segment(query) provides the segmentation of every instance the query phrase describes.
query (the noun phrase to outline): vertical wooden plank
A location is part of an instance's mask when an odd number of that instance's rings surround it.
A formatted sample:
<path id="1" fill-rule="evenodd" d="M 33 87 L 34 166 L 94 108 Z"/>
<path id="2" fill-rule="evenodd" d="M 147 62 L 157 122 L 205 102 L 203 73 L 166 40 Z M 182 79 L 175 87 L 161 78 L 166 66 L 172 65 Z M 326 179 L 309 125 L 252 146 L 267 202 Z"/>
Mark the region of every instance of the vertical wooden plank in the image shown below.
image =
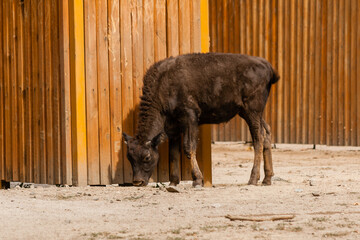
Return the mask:
<path id="1" fill-rule="evenodd" d="M 350 106 L 351 94 L 350 86 L 351 76 L 351 48 L 351 10 L 350 8 L 351 0 L 346 0 L 344 8 L 345 8 L 344 23 L 344 41 L 345 39 L 344 46 L 344 144 L 348 147 L 351 143 L 351 127 L 350 116 L 351 110 Z"/>
<path id="2" fill-rule="evenodd" d="M 180 54 L 185 54 L 190 53 L 190 1 L 188 0 L 179 0 L 179 50 Z"/>
<path id="3" fill-rule="evenodd" d="M 217 18 L 217 1 L 209 1 L 209 11 L 211 12 L 210 17 L 210 32 L 211 36 L 210 37 L 210 51 L 213 52 L 217 52 L 218 50 L 218 39 L 217 28 L 218 23 Z M 218 130 L 218 125 L 214 124 L 211 126 L 212 130 L 212 141 L 214 141 L 214 142 L 218 140 L 218 133 L 217 128 Z"/>
<path id="4" fill-rule="evenodd" d="M 208 187 L 212 186 L 212 171 L 211 148 L 211 125 L 205 125 L 200 127 L 200 140 L 201 138 L 200 146 L 203 165 L 203 169 L 202 169 L 204 180 L 204 187 Z M 209 8 L 207 0 L 201 0 L 200 4 L 201 34 L 201 52 L 209 52 Z"/>
<path id="5" fill-rule="evenodd" d="M 47 78 L 46 68 L 47 62 L 46 62 L 45 35 L 45 1 L 41 1 L 41 2 L 37 4 L 38 8 L 39 19 L 38 26 L 39 50 L 39 87 L 40 95 L 39 93 L 40 115 L 40 150 L 41 158 L 40 156 L 41 174 L 41 183 L 48 183 L 48 173 L 47 175 L 48 169 L 48 161 L 47 128 L 46 129 L 47 121 L 46 108 L 48 104 L 46 98 L 47 94 L 46 93 L 47 81 L 46 76 Z"/>
<path id="6" fill-rule="evenodd" d="M 116 183 L 120 184 L 124 183 L 123 176 L 123 161 L 121 137 L 122 131 L 122 118 L 121 111 L 122 107 L 121 90 L 121 83 L 122 79 L 121 75 L 120 48 L 120 0 L 111 0 L 108 5 L 109 13 L 109 32 L 110 36 L 109 41 L 109 66 L 110 88 L 111 133 L 111 147 L 112 169 L 112 183 Z M 138 5 L 137 8 L 138 11 Z"/>
<path id="7" fill-rule="evenodd" d="M 253 17 L 252 18 L 253 12 L 253 1 L 247 0 L 246 0 L 244 12 L 246 12 L 245 17 L 246 15 L 245 33 L 244 37 L 246 38 L 245 45 L 244 54 L 253 55 L 254 55 L 253 46 L 254 46 L 253 31 L 253 21 L 252 23 Z M 242 128 L 241 126 L 242 137 L 244 141 L 252 141 L 249 132 L 248 126 L 245 121 L 242 121 Z"/>
<path id="8" fill-rule="evenodd" d="M 100 147 L 99 138 L 99 102 L 98 95 L 99 97 L 98 80 L 98 62 L 99 60 L 97 54 L 99 52 L 97 47 L 97 14 L 96 1 L 86 0 L 84 2 L 84 10 L 85 20 L 84 24 L 85 38 L 85 64 L 86 86 L 86 105 L 87 137 L 87 160 L 88 184 L 92 185 L 96 185 L 100 184 L 100 152 L 99 145 Z M 103 38 L 98 41 L 102 42 Z"/>
<path id="9" fill-rule="evenodd" d="M 209 16 L 210 34 L 210 51 L 212 52 L 216 52 L 217 42 L 217 38 L 216 31 L 217 27 L 216 14 L 217 9 L 216 8 L 216 1 L 209 1 Z"/>
<path id="10" fill-rule="evenodd" d="M 69 37 L 69 1 L 60 1 L 59 4 L 59 24 L 60 58 L 60 83 L 61 92 L 60 96 L 61 100 L 61 170 L 62 174 L 61 183 L 64 184 L 72 185 L 72 166 L 71 129 L 71 125 L 70 84 L 70 54 L 69 50 L 70 46 Z"/>
<path id="11" fill-rule="evenodd" d="M 277 117 L 277 141 L 280 143 L 284 142 L 284 137 L 283 133 L 284 125 L 283 113 L 284 99 L 283 92 L 284 84 L 287 79 L 285 78 L 284 69 L 284 51 L 285 53 L 284 46 L 284 1 L 282 0 L 278 0 L 278 33 L 278 71 L 280 75 L 281 77 L 282 75 L 282 81 L 279 81 L 277 85 L 278 93 L 278 98 L 277 98 L 279 105 L 278 104 Z"/>
<path id="12" fill-rule="evenodd" d="M 69 5 L 70 21 L 70 29 L 71 77 L 71 84 L 72 130 L 73 156 L 73 184 L 75 185 L 82 186 L 87 185 L 87 160 L 86 123 L 85 79 L 84 56 L 84 8 L 82 0 L 72 0 Z"/>
<path id="13" fill-rule="evenodd" d="M 259 18 L 263 20 L 261 20 L 262 24 L 260 22 L 259 27 L 259 50 L 260 56 L 261 56 L 271 62 L 271 60 L 269 54 L 269 47 L 268 49 L 269 41 L 269 33 L 268 31 L 272 28 L 268 27 L 270 26 L 270 1 L 266 1 L 260 0 L 259 3 Z M 271 103 L 272 105 L 271 98 L 271 91 L 264 110 L 264 118 L 267 123 L 271 126 Z"/>
<path id="14" fill-rule="evenodd" d="M 131 0 L 125 0 L 121 1 L 120 14 L 120 19 L 121 39 L 122 37 L 121 45 L 121 49 L 124 49 L 121 52 L 121 60 L 122 78 L 122 101 L 123 105 L 122 107 L 123 131 L 130 135 L 134 135 L 134 115 L 133 108 L 134 104 L 133 92 L 132 59 L 132 50 L 131 19 Z M 132 183 L 132 172 L 130 162 L 126 160 L 124 162 L 124 183 Z M 126 151 L 123 151 L 123 159 L 127 159 L 126 156 Z M 125 147 L 123 142 L 123 144 L 123 150 Z"/>
<path id="15" fill-rule="evenodd" d="M 218 0 L 216 1 L 217 17 L 217 37 L 218 39 L 217 52 L 224 52 L 224 29 L 223 31 L 224 23 L 223 25 L 224 20 L 224 16 L 223 1 L 227 1 L 225 0 Z M 215 126 L 213 130 L 217 132 L 217 141 L 224 141 L 224 124 L 220 124 L 216 125 L 213 126 Z"/>
<path id="16" fill-rule="evenodd" d="M 144 40 L 144 73 L 155 61 L 155 52 L 158 50 L 153 47 L 157 47 L 155 45 L 155 19 L 154 17 L 155 13 L 155 0 L 147 0 L 149 1 L 144 1 L 144 15 L 143 13 L 144 21 L 144 26 L 146 26 L 144 29 L 144 36 L 143 34 Z M 151 181 L 157 182 L 158 176 L 157 168 L 153 173 L 150 180 Z M 134 98 L 134 106 L 138 105 L 140 100 L 139 98 Z M 137 115 L 137 113 L 134 114 Z"/>
<path id="17" fill-rule="evenodd" d="M 357 11 L 359 3 L 355 0 L 351 0 L 351 21 L 350 19 L 351 26 L 350 32 L 351 40 L 351 47 L 350 45 L 351 53 L 351 61 L 350 59 L 351 65 L 351 72 L 350 77 L 351 75 L 350 93 L 351 97 L 350 102 L 350 113 L 351 121 L 350 123 L 351 145 L 355 146 L 360 144 L 357 140 L 357 133 L 356 129 L 360 127 L 358 122 L 356 121 L 357 109 L 357 105 L 359 105 L 359 101 L 358 103 L 356 97 L 358 95 L 356 91 L 357 84 L 356 65 L 359 58 L 357 58 L 357 40 L 356 38 L 358 33 L 356 28 L 357 26 L 356 21 L 357 23 L 357 15 L 360 15 Z"/>
<path id="18" fill-rule="evenodd" d="M 290 104 L 289 109 L 289 120 L 288 118 L 290 130 L 289 134 L 288 141 L 295 144 L 296 136 L 296 96 L 300 89 L 296 89 L 296 70 L 297 72 L 296 63 L 296 57 L 297 41 L 296 37 L 297 21 L 296 11 L 297 7 L 295 1 L 291 1 L 290 8 L 290 38 L 289 47 L 290 53 L 289 51 L 290 58 L 289 67 L 290 73 L 288 74 L 289 78 L 289 89 L 287 102 L 291 103 Z"/>
<path id="19" fill-rule="evenodd" d="M 100 185 L 106 185 L 110 184 L 111 180 L 111 170 L 110 172 L 111 164 L 110 139 L 110 112 L 109 103 L 110 99 L 109 88 L 109 81 L 108 58 L 108 28 L 107 1 L 98 1 L 96 6 L 97 10 L 97 33 L 96 37 L 97 41 L 97 62 L 98 84 L 99 118 L 99 122 L 100 166 Z"/>
<path id="20" fill-rule="evenodd" d="M 264 49 L 265 36 L 264 35 L 265 21 L 265 5 L 264 0 L 258 0 L 258 14 L 257 18 L 258 38 L 258 56 L 265 58 Z"/>
<path id="21" fill-rule="evenodd" d="M 223 23 L 222 29 L 223 29 L 222 35 L 223 41 L 223 52 L 228 53 L 229 49 L 229 11 L 228 7 L 229 1 L 230 0 L 223 0 L 222 3 L 223 15 L 223 19 L 222 23 Z M 225 139 L 225 134 L 227 133 L 224 133 L 224 137 Z"/>
<path id="22" fill-rule="evenodd" d="M 53 44 L 51 40 L 51 31 L 53 26 L 51 26 L 51 20 L 52 16 L 51 11 L 51 0 L 46 0 L 44 3 L 44 9 L 45 19 L 44 21 L 45 25 L 44 29 L 45 51 L 45 59 L 44 57 L 45 65 L 45 83 L 46 119 L 46 143 L 47 175 L 47 184 L 54 184 L 54 146 L 53 121 L 53 69 L 52 52 Z"/>
<path id="23" fill-rule="evenodd" d="M 332 39 L 333 43 L 332 50 L 333 59 L 332 72 L 332 97 L 333 101 L 332 108 L 332 145 L 337 145 L 338 141 L 338 129 L 339 123 L 338 125 L 339 119 L 338 110 L 338 78 L 339 46 L 339 34 L 338 36 L 339 30 L 339 1 L 334 0 L 333 5 L 333 13 L 334 15 L 332 20 L 333 28 L 333 32 Z"/>
<path id="24" fill-rule="evenodd" d="M 179 54 L 179 9 L 178 0 L 167 0 L 167 17 L 166 21 L 167 29 L 167 57 L 180 55 Z M 179 163 L 178 169 L 181 169 L 181 163 Z M 181 170 L 180 172 L 180 176 L 179 176 L 182 180 L 181 174 Z"/>
<path id="25" fill-rule="evenodd" d="M 166 0 L 156 0 L 155 5 L 154 11 L 155 11 L 154 17 L 155 29 L 155 62 L 159 61 L 165 58 L 167 54 L 166 41 Z M 159 147 L 160 158 L 158 166 L 158 181 L 165 182 L 169 181 L 169 163 L 168 158 L 169 154 L 168 145 L 167 141 L 162 144 Z"/>
<path id="26" fill-rule="evenodd" d="M 249 19 L 248 2 L 242 1 L 240 3 L 240 18 L 241 23 L 240 28 L 240 53 L 243 54 L 248 54 L 248 41 L 251 41 L 250 37 L 248 37 L 248 29 Z M 241 119 L 239 128 L 240 130 L 240 134 L 242 142 L 247 140 L 247 134 L 248 128 L 244 119 Z"/>
<path id="27" fill-rule="evenodd" d="M 229 9 L 229 6 L 230 0 L 224 0 L 223 3 L 223 22 L 222 20 L 223 26 L 223 52 L 228 53 L 230 49 L 229 38 L 230 36 L 229 31 L 230 33 L 229 25 L 230 13 L 228 7 Z M 230 122 L 226 123 L 221 123 L 219 126 L 221 132 L 220 133 L 222 136 L 222 141 L 229 141 L 231 129 L 230 128 Z"/>
<path id="28" fill-rule="evenodd" d="M 148 26 L 152 30 L 154 29 L 154 16 L 150 16 L 153 20 L 152 24 L 148 22 L 149 15 L 145 20 L 144 17 L 144 13 L 153 15 L 153 12 L 149 12 L 149 4 L 145 10 L 142 0 L 138 0 L 133 3 L 133 7 L 131 8 L 132 20 L 132 45 L 133 57 L 132 61 L 133 67 L 134 93 L 134 105 L 135 109 L 134 116 L 134 126 L 137 130 L 138 117 L 139 105 L 140 101 L 140 97 L 142 93 L 143 79 L 144 74 L 154 61 L 154 41 L 149 42 L 146 40 L 154 40 L 153 37 L 154 32 L 152 31 L 148 31 Z M 150 62 L 146 63 L 148 56 L 145 56 L 144 49 L 150 56 Z M 150 43 L 152 45 L 150 48 Z M 146 34 L 143 33 L 146 32 Z"/>
<path id="29" fill-rule="evenodd" d="M 357 128 L 357 144 L 359 147 L 360 143 L 360 104 L 357 104 L 357 118 L 356 122 L 358 123 Z M 360 56 L 360 24 L 357 24 L 357 32 L 356 36 L 357 48 L 357 56 Z M 358 57 L 356 62 L 357 66 L 357 70 L 356 74 L 357 80 L 360 76 L 360 60 Z M 360 22 L 360 12 L 359 14 L 360 9 L 360 5 L 358 2 L 357 9 L 357 22 Z M 358 80 L 357 82 L 356 91 L 359 93 L 360 91 L 360 84 Z M 357 95 L 357 101 L 355 102 L 359 103 L 360 101 L 360 94 Z"/>
<path id="30" fill-rule="evenodd" d="M 290 140 L 290 100 L 291 72 L 290 67 L 291 69 L 291 43 L 290 45 L 291 39 L 291 8 L 290 4 L 294 1 L 284 1 L 284 46 L 285 50 L 284 55 L 284 75 L 283 80 L 284 84 L 283 93 L 284 100 L 283 107 L 283 126 L 284 142 L 289 144 Z"/>
<path id="31" fill-rule="evenodd" d="M 320 144 L 321 124 L 320 126 L 321 114 L 321 78 L 321 55 L 322 43 L 321 39 L 322 35 L 322 29 L 321 31 L 322 24 L 321 19 L 322 21 L 322 6 L 321 1 L 317 1 L 316 4 L 316 9 L 315 32 L 315 47 L 316 45 L 315 52 L 315 78 L 314 97 L 315 101 L 314 102 L 315 106 L 314 107 L 314 143 L 316 144 Z"/>
<path id="32" fill-rule="evenodd" d="M 185 54 L 190 53 L 190 1 L 188 0 L 179 0 L 179 50 L 180 54 Z M 182 180 L 188 180 L 192 179 L 191 174 L 191 169 L 190 162 L 186 157 L 184 153 L 182 155 L 182 162 L 181 160 L 182 168 Z"/>
<path id="33" fill-rule="evenodd" d="M 315 71 L 314 84 L 314 90 L 313 88 L 314 96 L 314 144 L 320 144 L 320 131 L 321 125 L 320 127 L 321 109 L 320 111 L 321 105 L 321 97 L 320 93 L 321 83 L 321 37 L 322 34 L 321 27 L 322 6 L 321 1 L 316 1 L 315 6 L 315 49 L 314 53 L 315 57 L 315 66 L 314 73 Z"/>
<path id="34" fill-rule="evenodd" d="M 201 33 L 202 35 L 201 28 L 201 4 L 200 0 L 190 1 L 190 12 L 191 16 L 190 21 L 190 28 L 191 52 L 202 52 L 201 45 Z M 199 127 L 199 138 L 197 147 L 196 158 L 200 169 L 203 174 L 204 172 L 204 166 L 206 161 L 202 155 L 205 149 L 204 148 L 204 139 L 201 138 L 202 130 L 203 132 L 202 127 Z"/>
<path id="35" fill-rule="evenodd" d="M 31 64 L 31 69 L 32 89 L 31 87 L 32 95 L 32 103 L 31 107 L 32 111 L 31 127 L 33 147 L 32 146 L 33 156 L 33 178 L 35 183 L 40 183 L 41 181 L 40 148 L 40 99 L 39 70 L 39 40 L 43 38 L 38 37 L 39 28 L 38 27 L 39 18 L 38 15 L 38 5 L 36 1 L 31 1 Z"/>
<path id="36" fill-rule="evenodd" d="M 308 119 L 309 117 L 308 142 L 306 143 L 314 143 L 314 134 L 315 130 L 314 115 L 315 114 L 314 109 L 315 100 L 314 96 L 315 82 L 316 81 L 315 76 L 315 41 L 315 30 L 316 18 L 315 12 L 316 8 L 315 1 L 310 1 L 310 18 L 309 49 L 309 83 L 308 90 L 309 88 L 309 112 Z"/>
<path id="37" fill-rule="evenodd" d="M 326 137 L 326 145 L 331 145 L 333 136 L 332 133 L 333 124 L 332 117 L 332 112 L 333 98 L 332 94 L 333 90 L 332 88 L 333 86 L 332 82 L 333 82 L 332 70 L 333 66 L 333 58 L 332 53 L 333 43 L 333 39 L 332 35 L 334 30 L 332 22 L 334 17 L 333 12 L 333 0 L 328 0 L 327 3 L 328 14 L 327 15 L 327 57 L 325 67 L 326 65 L 326 79 L 327 83 L 326 94 L 327 101 L 326 102 L 326 127 L 325 131 Z"/>
<path id="38" fill-rule="evenodd" d="M 16 32 L 16 44 L 17 54 L 17 64 L 16 62 L 17 67 L 16 71 L 17 73 L 18 79 L 16 87 L 17 95 L 17 103 L 18 109 L 16 109 L 18 116 L 18 153 L 19 175 L 19 181 L 24 182 L 25 180 L 25 164 L 26 160 L 25 151 L 25 126 L 24 101 L 25 97 L 24 80 L 24 70 L 25 66 L 24 59 L 24 7 L 22 3 L 20 6 L 20 1 L 16 0 L 15 2 Z"/>
<path id="39" fill-rule="evenodd" d="M 235 44 L 234 40 L 235 24 L 235 2 L 234 0 L 230 0 L 228 4 L 228 14 L 229 18 L 228 27 L 228 47 L 228 52 L 231 53 L 235 53 Z M 229 122 L 227 123 L 228 127 L 228 131 L 227 132 L 228 135 L 227 140 L 230 141 L 235 141 L 236 139 L 236 130 L 237 132 L 236 125 L 236 119 L 234 118 Z"/>
<path id="40" fill-rule="evenodd" d="M 47 155 L 46 132 L 46 109 L 45 90 L 46 92 L 45 85 L 46 80 L 45 77 L 45 42 L 44 25 L 45 27 L 44 1 L 42 1 L 37 3 L 38 11 L 38 40 L 39 38 L 38 47 L 39 54 L 38 57 L 38 61 L 39 67 L 38 65 L 39 73 L 38 72 L 39 80 L 39 103 L 40 121 L 39 119 L 40 127 L 40 137 L 39 135 L 40 141 L 40 183 L 47 183 Z"/>
<path id="41" fill-rule="evenodd" d="M 252 3 L 252 9 L 251 7 L 252 13 L 251 25 L 252 27 L 252 32 L 253 38 L 252 36 L 253 42 L 253 48 L 252 55 L 257 56 L 259 56 L 259 17 L 259 13 L 258 0 L 253 0 Z"/>
<path id="42" fill-rule="evenodd" d="M 53 181 L 56 185 L 61 183 L 60 177 L 61 173 L 61 166 L 60 162 L 61 158 L 61 136 L 60 115 L 61 111 L 60 100 L 60 74 L 59 70 L 60 62 L 59 50 L 60 52 L 59 43 L 59 8 L 57 0 L 51 0 L 51 18 L 50 22 L 52 27 L 51 31 L 52 53 L 51 51 L 52 61 L 52 68 L 53 90 L 52 88 L 53 96 L 53 113 L 52 111 L 53 119 L 53 153 L 54 151 L 53 173 L 54 179 Z"/>
<path id="43" fill-rule="evenodd" d="M 278 55 L 277 57 L 278 49 L 278 15 L 278 5 L 276 0 L 273 0 L 271 3 L 271 46 L 270 44 L 271 50 L 271 62 L 276 69 L 278 70 Z M 272 105 L 271 114 L 271 123 L 272 135 L 273 135 L 272 139 L 273 143 L 278 141 L 277 131 L 278 127 L 276 119 L 277 117 L 277 111 L 276 111 L 272 109 L 277 109 L 279 108 L 277 99 L 278 97 L 278 85 L 281 83 L 277 83 L 272 89 L 271 98 Z M 283 81 L 282 77 L 280 74 L 281 80 L 282 81 Z"/>
<path id="44" fill-rule="evenodd" d="M 201 4 L 200 0 L 190 1 L 191 16 L 190 17 L 190 42 L 191 40 L 190 47 L 190 51 L 196 53 L 201 52 L 201 13 L 200 15 L 201 8 Z"/>
<path id="45" fill-rule="evenodd" d="M 32 146 L 33 146 L 32 137 L 33 132 L 31 131 L 32 115 L 32 92 L 31 69 L 32 64 L 31 59 L 31 45 L 32 47 L 31 40 L 32 39 L 31 32 L 31 1 L 25 1 L 23 6 L 24 10 L 24 59 L 29 60 L 25 63 L 24 61 L 24 100 L 24 134 L 25 142 L 24 140 L 25 154 L 25 182 L 33 182 L 33 162 L 32 153 L 33 155 Z"/>
<path id="46" fill-rule="evenodd" d="M 0 4 L 0 181 L 4 179 L 5 179 L 5 162 L 4 141 L 5 143 L 4 120 L 5 116 L 4 115 L 4 108 L 5 104 L 4 99 L 4 65 L 5 65 L 3 60 L 5 53 L 4 55 L 3 48 L 3 43 L 4 29 L 3 25 L 4 21 L 3 14 L 3 7 L 1 2 Z"/>
<path id="47" fill-rule="evenodd" d="M 11 69 L 10 65 L 11 61 L 11 53 L 10 46 L 11 42 L 10 35 L 11 30 L 10 26 L 11 16 L 10 12 L 11 6 L 9 1 L 2 1 L 2 6 L 4 10 L 3 12 L 4 16 L 4 21 L 3 25 L 4 33 L 4 52 L 5 56 L 4 61 L 5 66 L 4 67 L 4 100 L 5 108 L 4 112 L 5 118 L 4 124 L 5 136 L 5 180 L 9 182 L 12 180 L 12 137 L 11 130 L 12 132 L 11 109 Z"/>
<path id="48" fill-rule="evenodd" d="M 328 99 L 327 98 L 327 68 L 326 64 L 327 60 L 327 21 L 328 11 L 327 0 L 322 1 L 321 21 L 321 32 L 318 33 L 321 35 L 321 41 L 320 62 L 320 87 L 318 93 L 320 96 L 319 122 L 319 128 L 320 128 L 318 140 L 319 144 L 326 144 L 326 137 L 327 119 L 326 108 Z"/>
<path id="49" fill-rule="evenodd" d="M 17 35 L 17 23 L 16 4 L 17 6 L 16 0 L 11 0 L 11 17 L 10 24 L 11 36 L 10 40 L 11 60 L 11 110 L 12 134 L 12 181 L 19 181 L 19 131 L 18 126 L 19 122 L 18 109 L 18 97 L 17 84 L 19 80 L 17 69 L 18 61 L 17 62 L 18 57 L 17 50 L 18 52 L 17 44 L 18 40 Z"/>
<path id="50" fill-rule="evenodd" d="M 240 53 L 240 37 L 241 39 L 240 32 L 240 28 L 241 24 L 240 23 L 241 19 L 240 14 L 240 1 L 234 1 L 234 10 L 233 8 L 234 14 L 234 30 L 233 35 L 234 33 L 234 52 L 236 53 Z M 240 128 L 241 124 L 241 120 L 239 116 L 237 114 L 235 117 L 235 126 L 233 131 L 235 135 L 234 137 L 234 141 L 240 141 L 241 139 L 241 130 Z"/>
<path id="51" fill-rule="evenodd" d="M 47 158 L 48 160 L 47 153 L 47 145 L 46 141 L 47 139 L 46 132 L 47 134 L 46 123 L 46 76 L 47 78 L 46 71 L 46 62 L 45 58 L 46 54 L 45 43 L 45 0 L 40 3 L 34 3 L 38 9 L 38 31 L 37 29 L 38 34 L 37 39 L 38 37 L 38 66 L 39 86 L 39 107 L 40 117 L 39 121 L 40 129 L 39 135 L 40 141 L 40 152 L 41 154 L 40 159 L 41 183 L 47 183 Z"/>
<path id="52" fill-rule="evenodd" d="M 178 0 L 167 0 L 167 32 L 168 46 L 167 51 L 168 57 L 172 56 L 176 56 L 179 55 L 179 15 L 178 4 Z"/>
<path id="53" fill-rule="evenodd" d="M 344 136 L 344 126 L 345 128 L 344 121 L 344 106 L 345 108 L 344 100 L 345 96 L 344 95 L 344 64 L 345 58 L 344 60 L 344 55 L 345 29 L 345 25 L 344 21 L 345 17 L 345 2 L 343 1 L 339 1 L 339 57 L 338 84 L 338 114 L 339 118 L 338 129 L 338 145 L 344 145 L 345 141 Z"/>
<path id="54" fill-rule="evenodd" d="M 296 109 L 296 121 L 295 125 L 296 130 L 295 132 L 296 136 L 293 140 L 297 143 L 301 143 L 302 120 L 302 111 L 304 106 L 302 101 L 303 89 L 303 80 L 302 69 L 303 61 L 302 63 L 303 51 L 302 45 L 303 31 L 303 17 L 304 19 L 303 10 L 303 0 L 299 0 L 296 7 L 297 9 L 297 38 L 296 61 L 297 66 L 296 67 L 297 73 L 294 77 L 295 85 L 296 99 L 295 103 Z"/>
<path id="55" fill-rule="evenodd" d="M 309 40 L 310 22 L 309 0 L 304 0 L 304 4 L 303 6 L 304 10 L 303 27 L 303 36 L 302 40 L 303 46 L 303 57 L 301 61 L 303 62 L 303 91 L 302 95 L 303 103 L 304 106 L 302 112 L 302 143 L 308 143 L 308 138 L 309 120 L 308 115 L 309 117 L 309 100 L 308 96 L 309 86 Z"/>

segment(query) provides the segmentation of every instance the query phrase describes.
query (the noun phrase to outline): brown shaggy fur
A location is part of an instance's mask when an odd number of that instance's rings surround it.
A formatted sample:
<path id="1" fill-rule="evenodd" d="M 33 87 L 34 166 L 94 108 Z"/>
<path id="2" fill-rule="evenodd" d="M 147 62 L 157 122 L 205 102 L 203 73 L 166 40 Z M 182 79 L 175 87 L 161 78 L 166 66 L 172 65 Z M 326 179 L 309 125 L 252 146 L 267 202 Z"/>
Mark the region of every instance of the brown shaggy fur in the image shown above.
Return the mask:
<path id="1" fill-rule="evenodd" d="M 170 141 L 170 151 L 178 149 L 180 135 L 184 134 L 184 150 L 193 165 L 192 173 L 195 185 L 202 185 L 202 174 L 198 168 L 195 156 L 198 136 L 198 126 L 202 124 L 216 124 L 228 121 L 237 114 L 244 118 L 249 126 L 253 138 L 255 153 L 255 160 L 249 184 L 256 184 L 260 175 L 260 160 L 264 155 L 265 178 L 263 184 L 271 184 L 271 176 L 273 175 L 270 144 L 271 140 L 270 129 L 263 119 L 262 116 L 271 86 L 279 80 L 279 76 L 268 61 L 262 58 L 238 54 L 208 53 L 206 54 L 190 54 L 169 58 L 156 63 L 148 70 L 144 77 L 143 96 L 141 97 L 138 127 L 135 138 L 124 134 L 125 141 L 128 145 L 128 157 L 132 165 L 134 174 L 134 184 L 141 185 L 147 184 L 149 178 L 158 161 L 157 146 L 164 137 L 168 137 Z M 171 170 L 170 182 L 174 185 L 178 183 L 178 175 L 175 170 Z M 170 153 L 170 166 L 177 164 L 171 164 L 179 159 L 172 159 Z"/>

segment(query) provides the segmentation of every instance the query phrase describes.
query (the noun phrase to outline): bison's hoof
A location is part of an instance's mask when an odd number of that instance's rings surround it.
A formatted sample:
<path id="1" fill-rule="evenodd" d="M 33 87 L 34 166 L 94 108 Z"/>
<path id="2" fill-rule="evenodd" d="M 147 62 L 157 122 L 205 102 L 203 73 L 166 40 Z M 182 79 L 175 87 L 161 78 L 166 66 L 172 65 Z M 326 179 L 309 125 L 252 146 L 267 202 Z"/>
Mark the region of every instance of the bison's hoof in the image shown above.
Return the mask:
<path id="1" fill-rule="evenodd" d="M 269 186 L 271 185 L 271 179 L 265 179 L 262 181 L 262 185 Z"/>
<path id="2" fill-rule="evenodd" d="M 178 183 L 174 182 L 170 182 L 169 186 L 177 186 Z"/>
<path id="3" fill-rule="evenodd" d="M 196 179 L 198 180 L 194 180 L 192 185 L 194 186 L 192 187 L 203 187 L 203 180 L 201 179 Z"/>
<path id="4" fill-rule="evenodd" d="M 255 185 L 256 186 L 258 182 L 258 181 L 254 179 L 250 179 L 248 183 L 248 185 Z"/>

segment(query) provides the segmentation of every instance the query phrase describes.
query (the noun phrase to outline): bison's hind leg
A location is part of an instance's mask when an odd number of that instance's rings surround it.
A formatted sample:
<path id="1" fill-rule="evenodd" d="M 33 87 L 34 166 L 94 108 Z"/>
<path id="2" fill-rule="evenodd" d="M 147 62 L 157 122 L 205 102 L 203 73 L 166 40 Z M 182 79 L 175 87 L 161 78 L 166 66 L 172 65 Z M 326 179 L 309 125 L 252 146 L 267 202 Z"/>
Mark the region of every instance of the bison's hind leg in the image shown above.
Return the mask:
<path id="1" fill-rule="evenodd" d="M 271 133 L 270 128 L 266 122 L 262 118 L 262 125 L 264 130 L 264 135 L 263 152 L 264 164 L 264 168 L 265 176 L 262 183 L 264 185 L 271 185 L 271 179 L 274 174 L 273 169 L 272 159 L 271 144 Z"/>
<path id="2" fill-rule="evenodd" d="M 264 130 L 262 126 L 262 119 L 261 114 L 260 114 L 256 112 L 248 112 L 244 114 L 239 115 L 245 119 L 249 127 L 250 132 L 252 137 L 254 148 L 254 162 L 250 178 L 248 184 L 251 185 L 257 185 L 257 183 L 260 179 L 260 166 L 263 153 L 264 134 Z"/>

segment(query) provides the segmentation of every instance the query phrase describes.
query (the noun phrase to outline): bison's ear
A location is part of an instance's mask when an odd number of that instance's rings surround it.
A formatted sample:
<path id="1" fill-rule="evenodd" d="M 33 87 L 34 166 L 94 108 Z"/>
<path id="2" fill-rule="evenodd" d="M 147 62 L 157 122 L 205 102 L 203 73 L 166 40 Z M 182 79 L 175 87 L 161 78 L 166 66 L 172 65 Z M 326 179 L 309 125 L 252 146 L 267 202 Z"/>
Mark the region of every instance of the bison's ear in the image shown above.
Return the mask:
<path id="1" fill-rule="evenodd" d="M 162 133 L 159 134 L 152 139 L 152 140 L 145 143 L 146 146 L 148 147 L 152 146 L 150 147 L 155 148 L 160 144 L 161 141 Z"/>
<path id="2" fill-rule="evenodd" d="M 124 143 L 127 144 L 129 143 L 127 142 L 133 138 L 125 133 L 121 134 L 123 135 Z"/>
<path id="3" fill-rule="evenodd" d="M 151 144 L 152 142 L 152 147 L 155 148 L 160 144 L 162 136 L 162 133 L 159 134 L 152 139 Z"/>

